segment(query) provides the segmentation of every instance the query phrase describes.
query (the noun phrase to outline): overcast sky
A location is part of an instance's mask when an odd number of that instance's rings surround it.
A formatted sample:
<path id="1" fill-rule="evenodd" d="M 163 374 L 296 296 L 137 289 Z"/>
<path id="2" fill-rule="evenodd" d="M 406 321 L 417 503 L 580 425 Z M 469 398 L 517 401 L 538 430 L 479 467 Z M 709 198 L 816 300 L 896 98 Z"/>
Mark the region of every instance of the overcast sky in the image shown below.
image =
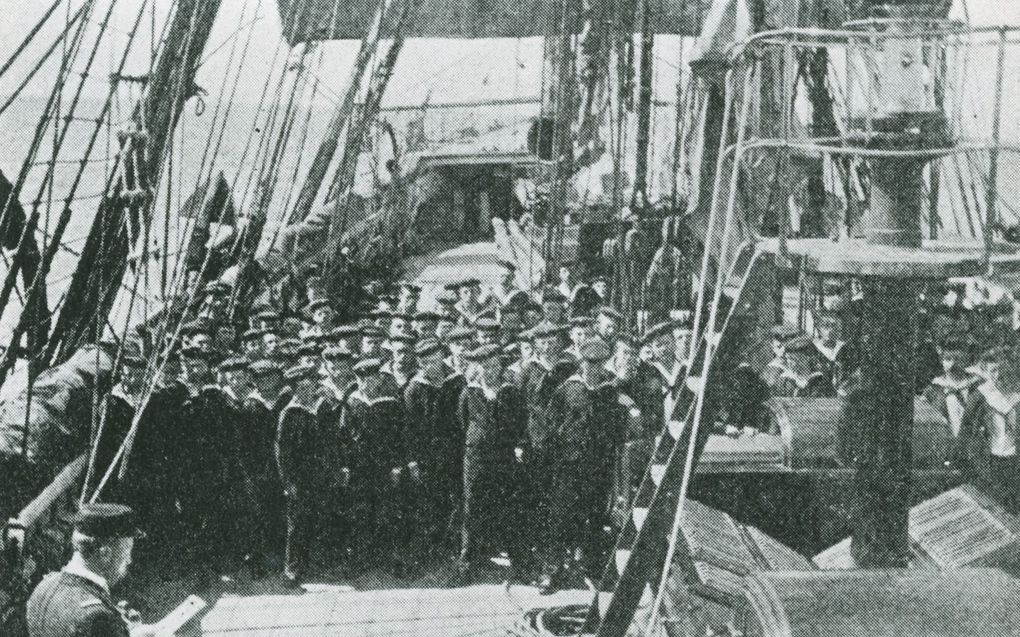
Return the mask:
<path id="1" fill-rule="evenodd" d="M 482 92 L 489 96 L 535 96 L 539 87 L 541 48 L 539 39 L 526 40 L 432 41 L 411 40 L 407 43 L 388 93 L 388 103 L 414 103 L 432 92 L 432 100 L 458 100 Z M 292 51 L 282 41 L 276 0 L 228 0 L 223 2 L 210 38 L 207 56 L 198 77 L 199 84 L 213 92 L 223 84 L 232 42 L 237 41 L 236 57 L 251 33 L 252 43 L 246 55 L 241 85 L 251 89 L 243 92 L 242 98 L 256 99 L 272 67 L 274 53 L 300 55 L 300 49 Z M 0 58 L 5 61 L 44 12 L 51 0 L 0 0 Z M 87 0 L 67 0 L 14 66 L 0 80 L 0 95 L 10 94 L 64 26 L 69 3 L 72 12 Z M 323 43 L 313 57 L 326 94 L 340 92 L 351 65 L 357 41 Z M 113 35 L 106 38 L 97 57 L 96 67 L 106 74 L 115 66 L 114 51 L 121 51 L 143 0 L 118 0 L 111 21 Z M 143 73 L 149 66 L 152 21 L 151 7 L 155 5 L 155 22 L 157 31 L 164 22 L 171 0 L 152 0 L 147 9 L 128 64 L 128 72 Z M 29 86 L 28 91 L 40 95 L 48 94 L 59 60 L 55 54 L 50 62 Z M 99 23 L 112 0 L 98 0 L 92 22 Z M 91 35 L 98 29 L 93 24 Z"/>

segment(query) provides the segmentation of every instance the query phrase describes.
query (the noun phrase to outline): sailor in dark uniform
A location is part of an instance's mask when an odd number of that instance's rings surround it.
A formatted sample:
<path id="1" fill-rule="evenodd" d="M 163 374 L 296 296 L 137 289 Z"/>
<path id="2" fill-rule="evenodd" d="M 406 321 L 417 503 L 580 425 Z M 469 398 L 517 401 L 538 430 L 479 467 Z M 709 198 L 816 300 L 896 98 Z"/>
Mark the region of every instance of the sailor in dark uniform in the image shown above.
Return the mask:
<path id="1" fill-rule="evenodd" d="M 812 366 L 823 375 L 825 384 L 831 388 L 831 394 L 841 394 L 857 366 L 857 355 L 852 345 L 842 339 L 842 319 L 836 312 L 829 310 L 821 310 L 815 313 L 815 328 L 816 336 L 813 342 L 814 348 Z"/>
<path id="2" fill-rule="evenodd" d="M 28 600 L 26 612 L 28 637 L 127 637 L 131 634 L 152 634 L 151 630 L 136 621 L 129 623 L 110 595 L 110 588 L 124 577 L 131 562 L 135 539 L 140 536 L 131 509 L 119 504 L 85 504 L 76 516 L 72 540 L 73 555 L 67 565 L 59 572 L 50 573 L 38 584 Z"/>
<path id="3" fill-rule="evenodd" d="M 1018 444 L 1020 425 L 1020 361 L 1015 351 L 998 351 L 998 360 L 988 363 L 987 370 L 988 377 L 971 392 L 962 419 L 961 434 L 961 446 L 965 451 L 964 469 L 969 473 L 968 477 L 978 484 L 1004 508 L 1016 516 L 1020 511 L 1020 454 Z"/>
<path id="4" fill-rule="evenodd" d="M 480 281 L 476 278 L 469 278 L 456 283 L 456 290 L 459 298 L 453 308 L 459 316 L 458 324 L 472 326 L 481 317 L 494 312 L 495 307 L 490 304 L 483 304 L 480 299 Z"/>
<path id="5" fill-rule="evenodd" d="M 105 477 L 122 444 L 126 445 L 124 455 L 130 456 L 135 436 L 127 440 L 138 409 L 141 405 L 145 387 L 146 360 L 137 355 L 128 353 L 122 356 L 118 382 L 112 389 L 105 402 L 105 419 L 95 444 L 95 459 L 88 491 L 90 495 Z M 103 492 L 107 500 L 113 494 L 131 497 L 131 484 L 120 484 L 121 472 L 119 468 L 110 474 Z"/>
<path id="6" fill-rule="evenodd" d="M 485 303 L 490 303 L 504 309 L 508 301 L 518 293 L 522 292 L 517 283 L 517 270 L 515 265 L 509 261 L 501 260 L 498 264 L 500 268 L 500 278 L 497 284 L 482 301 Z"/>
<path id="7" fill-rule="evenodd" d="M 442 315 L 435 312 L 426 311 L 416 313 L 412 316 L 411 327 L 411 331 L 414 336 L 419 339 L 430 338 L 440 338 L 437 334 L 437 328 Z"/>
<path id="8" fill-rule="evenodd" d="M 349 395 L 343 414 L 343 429 L 350 451 L 348 455 L 352 494 L 356 497 L 354 518 L 357 522 L 355 558 L 360 560 L 385 559 L 397 575 L 404 573 L 406 554 L 407 530 L 403 523 L 401 489 L 408 463 L 405 445 L 405 415 L 402 402 L 395 394 L 389 393 L 380 370 L 382 362 L 378 357 L 360 360 L 354 367 L 358 387 Z"/>
<path id="9" fill-rule="evenodd" d="M 328 331 L 324 335 L 322 340 L 324 347 L 340 347 L 354 354 L 360 351 L 360 328 L 352 324 L 338 326 Z"/>
<path id="10" fill-rule="evenodd" d="M 444 414 L 452 414 L 457 418 L 461 393 L 467 385 L 467 364 L 463 357 L 464 353 L 474 347 L 474 331 L 466 327 L 456 326 L 448 332 L 443 342 L 449 354 L 443 361 L 444 377 L 441 384 L 438 411 Z M 453 436 L 448 442 L 450 446 L 444 456 L 448 462 L 446 471 L 449 475 L 449 500 L 451 504 L 450 518 L 447 527 L 452 533 L 460 529 L 458 521 L 462 513 L 463 482 L 461 478 L 463 470 L 462 464 L 463 460 L 464 432 L 458 420 L 447 424 Z M 459 547 L 459 536 L 455 538 L 451 536 L 447 538 Z"/>
<path id="11" fill-rule="evenodd" d="M 613 510 L 614 514 L 626 513 L 648 465 L 656 436 L 663 428 L 663 404 L 657 381 L 658 372 L 639 358 L 640 341 L 631 334 L 621 332 L 616 335 L 612 358 L 607 361 L 605 368 L 615 384 L 617 392 L 616 408 L 622 421 L 626 425 L 620 433 L 621 437 L 616 442 L 619 452 L 615 459 Z"/>
<path id="12" fill-rule="evenodd" d="M 954 335 L 948 335 L 939 342 L 938 350 L 943 373 L 933 378 L 924 392 L 925 398 L 942 414 L 949 426 L 952 439 L 956 440 L 960 434 L 963 413 L 972 393 L 983 380 L 966 370 L 970 366 L 969 348 L 968 343 L 961 337 Z"/>
<path id="13" fill-rule="evenodd" d="M 676 418 L 675 409 L 684 390 L 684 384 L 689 367 L 688 356 L 691 331 L 689 322 L 685 320 L 671 320 L 656 325 L 649 329 L 644 338 L 648 348 L 649 357 L 648 362 L 659 374 L 660 390 L 663 401 L 663 418 Z"/>
<path id="14" fill-rule="evenodd" d="M 221 426 L 230 432 L 230 442 L 225 451 L 225 479 L 231 486 L 223 503 L 225 508 L 221 513 L 233 521 L 224 527 L 233 536 L 226 541 L 236 553 L 231 557 L 243 557 L 257 576 L 262 572 L 261 555 L 263 539 L 258 532 L 264 512 L 259 476 L 254 473 L 250 460 L 251 430 L 244 407 L 245 401 L 254 389 L 249 367 L 250 362 L 246 357 L 234 356 L 223 360 L 217 367 L 217 382 L 220 392 L 214 405 L 215 412 L 221 421 Z"/>
<path id="15" fill-rule="evenodd" d="M 607 445 L 609 423 L 604 422 L 614 400 L 615 389 L 603 369 L 611 351 L 600 338 L 591 338 L 581 346 L 581 358 L 579 372 L 567 379 L 552 395 L 545 416 L 550 428 L 547 444 L 550 484 L 542 550 L 543 570 L 540 586 L 546 592 L 563 587 L 575 563 L 588 561 L 603 522 L 609 474 L 603 459 Z"/>
<path id="16" fill-rule="evenodd" d="M 499 309 L 498 320 L 505 334 L 515 334 L 532 326 L 529 322 L 528 311 L 529 306 L 532 302 L 527 293 L 522 290 L 518 290 L 506 299 Z"/>
<path id="17" fill-rule="evenodd" d="M 318 490 L 322 485 L 321 468 L 315 459 L 320 456 L 319 429 L 315 414 L 318 382 L 315 367 L 308 365 L 297 365 L 285 371 L 285 378 L 292 388 L 291 400 L 281 413 L 275 441 L 276 464 L 286 499 L 287 530 L 285 556 L 284 577 L 289 584 L 296 584 L 305 573 L 316 536 L 322 493 Z"/>
<path id="18" fill-rule="evenodd" d="M 786 341 L 784 349 L 783 367 L 778 379 L 772 389 L 773 396 L 780 397 L 833 397 L 836 393 L 830 381 L 822 371 L 816 369 L 813 363 L 815 348 L 813 341 L 805 334 Z"/>
<path id="19" fill-rule="evenodd" d="M 444 348 L 435 338 L 426 338 L 417 342 L 415 351 L 420 367 L 405 389 L 403 396 L 406 411 L 409 415 L 406 438 L 409 452 L 409 465 L 414 464 L 422 478 L 422 493 L 415 506 L 416 536 L 421 547 L 437 545 L 446 529 L 452 509 L 451 490 L 457 476 L 451 475 L 450 468 L 455 465 L 450 456 L 458 452 L 461 438 L 458 429 L 457 414 L 451 403 L 443 401 L 443 385 L 449 371 L 443 360 Z"/>
<path id="20" fill-rule="evenodd" d="M 588 316 L 575 316 L 570 319 L 570 345 L 565 352 L 576 359 L 580 359 L 580 350 L 581 344 L 588 340 L 594 334 L 594 320 Z"/>
<path id="21" fill-rule="evenodd" d="M 269 359 L 262 359 L 251 363 L 249 367 L 255 388 L 243 403 L 243 420 L 247 442 L 244 455 L 246 471 L 257 482 L 263 514 L 258 521 L 255 532 L 260 541 L 260 561 L 252 564 L 258 575 L 265 572 L 283 544 L 285 535 L 285 500 L 275 460 L 275 440 L 280 414 L 291 399 L 291 393 L 284 380 L 283 370 L 279 362 Z"/>
<path id="22" fill-rule="evenodd" d="M 250 359 L 255 360 L 264 356 L 265 354 L 263 342 L 263 337 L 264 331 L 260 328 L 250 328 L 241 335 L 241 349 L 243 354 Z"/>
<path id="23" fill-rule="evenodd" d="M 233 518 L 229 509 L 236 500 L 233 489 L 239 487 L 232 463 L 234 434 L 223 395 L 211 374 L 208 353 L 192 344 L 181 350 L 182 368 L 181 382 L 187 394 L 176 415 L 178 438 L 176 444 L 178 451 L 176 469 L 178 473 L 177 505 L 201 566 L 208 569 L 207 576 L 214 576 L 213 569 L 224 573 L 231 545 L 230 528 Z"/>
<path id="24" fill-rule="evenodd" d="M 525 478 L 521 502 L 522 510 L 520 518 L 528 525 L 529 540 L 533 546 L 537 545 L 539 532 L 543 522 L 549 479 L 547 445 L 551 430 L 556 424 L 546 421 L 546 410 L 553 394 L 565 380 L 576 372 L 578 361 L 564 352 L 567 335 L 567 327 L 542 321 L 532 331 L 535 344 L 534 358 L 523 369 L 522 384 L 527 411 L 527 437 L 525 442 L 523 458 Z"/>
<path id="25" fill-rule="evenodd" d="M 459 409 L 461 424 L 465 431 L 465 440 L 463 473 L 464 497 L 459 569 L 462 577 L 468 577 L 477 560 L 486 558 L 486 550 L 507 551 L 514 566 L 521 569 L 526 558 L 520 525 L 514 519 L 514 501 L 518 495 L 515 485 L 515 465 L 521 457 L 520 449 L 526 430 L 526 410 L 521 392 L 506 376 L 501 346 L 488 343 L 470 351 L 465 356 L 477 369 L 461 396 Z"/>
<path id="26" fill-rule="evenodd" d="M 181 331 L 184 341 L 184 348 L 192 347 L 201 350 L 207 354 L 212 353 L 212 325 L 208 320 L 199 318 L 192 321 L 182 326 Z"/>
<path id="27" fill-rule="evenodd" d="M 265 356 L 274 356 L 277 352 L 280 342 L 280 335 L 276 328 L 268 327 L 263 328 L 262 337 L 263 345 L 262 350 Z"/>
<path id="28" fill-rule="evenodd" d="M 178 529 L 179 517 L 176 505 L 178 450 L 180 446 L 180 432 L 175 418 L 187 396 L 184 386 L 178 381 L 179 363 L 177 351 L 169 350 L 157 374 L 156 385 L 140 416 L 130 448 L 125 450 L 118 472 L 120 483 L 129 494 L 128 501 L 136 505 L 141 525 L 153 539 L 161 544 L 180 542 L 182 535 Z"/>
<path id="29" fill-rule="evenodd" d="M 377 325 L 368 324 L 363 326 L 360 330 L 360 352 L 359 356 L 362 358 L 376 358 L 382 356 L 381 348 L 386 336 L 385 330 Z"/>
<path id="30" fill-rule="evenodd" d="M 307 320 L 309 324 L 303 331 L 307 334 L 321 335 L 333 328 L 336 313 L 327 297 L 320 297 L 310 302 L 305 310 Z"/>
<path id="31" fill-rule="evenodd" d="M 329 531 L 329 542 L 323 547 L 336 554 L 347 554 L 350 550 L 350 494 L 348 490 L 350 478 L 349 470 L 345 471 L 348 450 L 345 444 L 342 428 L 343 406 L 349 396 L 356 388 L 353 366 L 355 361 L 352 353 L 346 346 L 333 346 L 325 349 L 322 355 L 323 363 L 320 369 L 318 395 L 316 410 L 321 445 L 316 453 L 323 471 L 325 483 L 321 506 L 325 509 L 323 526 Z"/>

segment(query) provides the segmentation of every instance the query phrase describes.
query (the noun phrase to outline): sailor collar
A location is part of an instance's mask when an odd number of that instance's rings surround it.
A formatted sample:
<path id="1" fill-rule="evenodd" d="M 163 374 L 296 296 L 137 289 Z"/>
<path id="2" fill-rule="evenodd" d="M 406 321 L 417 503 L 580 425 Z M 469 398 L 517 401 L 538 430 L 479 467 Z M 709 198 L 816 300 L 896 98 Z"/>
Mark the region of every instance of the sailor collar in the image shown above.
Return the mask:
<path id="1" fill-rule="evenodd" d="M 438 384 L 429 378 L 424 369 L 419 369 L 410 379 L 407 384 L 416 383 L 436 388 L 439 388 L 440 384 L 453 376 L 448 376 Z"/>
<path id="2" fill-rule="evenodd" d="M 578 382 L 590 391 L 594 391 L 602 389 L 608 386 L 614 386 L 614 380 L 608 380 L 595 386 L 591 386 L 582 378 L 580 374 L 574 374 L 568 378 L 565 382 Z"/>
<path id="3" fill-rule="evenodd" d="M 819 339 L 814 339 L 813 343 L 820 354 L 830 362 L 835 362 L 837 357 L 846 343 L 843 341 L 838 341 L 831 347 L 826 345 Z"/>
<path id="4" fill-rule="evenodd" d="M 796 374 L 788 368 L 784 368 L 781 378 L 791 380 L 800 389 L 805 389 L 813 379 L 824 376 L 819 372 L 815 372 L 803 377 Z"/>
<path id="5" fill-rule="evenodd" d="M 671 388 L 676 386 L 677 382 L 684 373 L 687 368 L 687 363 L 679 361 L 674 359 L 672 370 L 667 370 L 661 361 L 654 361 L 653 366 L 659 371 L 663 378 Z"/>
<path id="6" fill-rule="evenodd" d="M 249 399 L 253 400 L 263 405 L 266 409 L 271 411 L 273 409 L 274 405 L 267 400 L 260 392 L 258 389 L 254 389 L 249 396 Z"/>
<path id="7" fill-rule="evenodd" d="M 70 562 L 62 568 L 61 572 L 84 579 L 96 585 L 108 595 L 110 595 L 110 591 L 108 581 L 100 575 L 94 572 L 78 559 L 73 558 Z"/>
<path id="8" fill-rule="evenodd" d="M 284 411 L 295 409 L 300 409 L 310 414 L 314 414 L 318 407 L 318 401 L 312 406 L 308 406 L 302 403 L 296 396 L 292 396 L 290 400 L 284 409 Z"/>
<path id="9" fill-rule="evenodd" d="M 970 389 L 982 380 L 972 375 L 968 375 L 961 378 L 955 378 L 944 375 L 932 379 L 931 383 L 945 390 L 952 392 L 957 392 Z"/>
<path id="10" fill-rule="evenodd" d="M 1004 394 L 997 386 L 989 382 L 985 382 L 978 388 L 988 405 L 995 411 L 1002 415 L 1009 415 L 1020 403 L 1020 393 L 1008 394 Z"/>
<path id="11" fill-rule="evenodd" d="M 491 401 L 496 399 L 500 391 L 508 387 L 512 386 L 510 382 L 505 379 L 501 382 L 500 386 L 496 389 L 492 389 L 481 379 L 474 379 L 467 384 L 467 386 L 479 389 L 483 394 L 487 400 Z"/>
<path id="12" fill-rule="evenodd" d="M 396 402 L 396 398 L 385 395 L 374 397 L 368 397 L 361 389 L 357 389 L 348 396 L 352 399 L 355 399 L 363 403 L 368 406 L 373 406 L 380 403 L 387 402 Z"/>

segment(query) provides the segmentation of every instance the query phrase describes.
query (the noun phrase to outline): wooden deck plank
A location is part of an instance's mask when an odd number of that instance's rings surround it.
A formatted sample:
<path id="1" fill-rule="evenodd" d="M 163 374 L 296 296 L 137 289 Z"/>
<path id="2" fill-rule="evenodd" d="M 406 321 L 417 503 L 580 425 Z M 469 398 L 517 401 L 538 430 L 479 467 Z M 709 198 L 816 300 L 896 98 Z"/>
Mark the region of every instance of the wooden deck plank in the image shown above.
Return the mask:
<path id="1" fill-rule="evenodd" d="M 202 636 L 243 634 L 255 637 L 288 637 L 292 635 L 349 635 L 369 637 L 395 637 L 399 635 L 473 635 L 504 631 L 518 622 L 525 609 L 590 602 L 590 593 L 583 591 L 567 591 L 544 597 L 533 587 L 512 587 L 509 591 L 501 585 L 483 585 L 453 589 L 411 589 L 341 592 L 332 591 L 291 596 L 281 595 L 221 598 L 202 621 Z"/>

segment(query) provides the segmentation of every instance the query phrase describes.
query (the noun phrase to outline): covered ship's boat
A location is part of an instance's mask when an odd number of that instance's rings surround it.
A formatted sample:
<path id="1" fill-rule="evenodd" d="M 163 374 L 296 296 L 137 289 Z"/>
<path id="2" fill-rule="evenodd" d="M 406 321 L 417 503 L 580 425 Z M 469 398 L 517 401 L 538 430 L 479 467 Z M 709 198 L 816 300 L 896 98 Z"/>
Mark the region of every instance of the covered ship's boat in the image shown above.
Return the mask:
<path id="1" fill-rule="evenodd" d="M 97 391 L 101 396 L 110 386 L 110 375 L 114 365 L 115 352 L 103 346 L 87 346 L 73 354 L 66 362 L 43 371 L 30 387 L 26 372 L 22 370 L 4 384 L 0 400 L 0 456 L 11 458 L 24 458 L 27 462 L 56 468 L 64 466 L 87 448 L 92 417 L 93 399 Z"/>
<path id="2" fill-rule="evenodd" d="M 939 574 L 911 571 L 880 571 L 763 573 L 750 578 L 744 593 L 744 605 L 735 628 L 748 637 L 848 637 L 862 635 L 877 637 L 918 637 L 938 634 L 964 637 L 1020 635 L 1020 582 L 996 569 L 963 569 Z"/>

